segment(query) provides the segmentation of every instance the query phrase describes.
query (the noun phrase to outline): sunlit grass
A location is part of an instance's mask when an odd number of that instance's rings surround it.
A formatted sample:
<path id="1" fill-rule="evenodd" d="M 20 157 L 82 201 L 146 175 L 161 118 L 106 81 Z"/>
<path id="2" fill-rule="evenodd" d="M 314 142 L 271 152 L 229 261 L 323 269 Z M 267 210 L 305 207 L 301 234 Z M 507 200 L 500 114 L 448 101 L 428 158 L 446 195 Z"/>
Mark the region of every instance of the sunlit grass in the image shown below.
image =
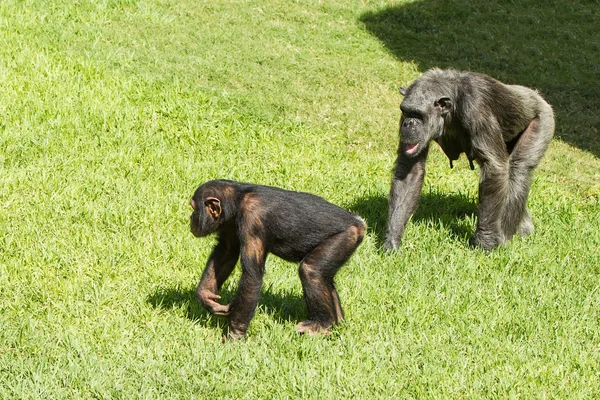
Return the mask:
<path id="1" fill-rule="evenodd" d="M 401 253 L 388 255 L 379 250 L 386 220 L 388 183 L 397 145 L 398 88 L 423 72 L 416 60 L 397 59 L 360 19 L 367 13 L 385 9 L 390 2 L 269 2 L 127 1 L 32 1 L 2 1 L 0 17 L 0 398 L 220 398 L 571 397 L 598 397 L 599 387 L 600 163 L 593 143 L 580 149 L 556 139 L 538 170 L 529 204 L 537 230 L 529 239 L 517 238 L 505 247 L 487 254 L 466 245 L 474 227 L 478 177 L 463 157 L 452 170 L 437 147 L 431 152 L 421 206 L 408 225 Z M 312 192 L 362 215 L 370 226 L 365 242 L 336 278 L 347 320 L 328 338 L 298 337 L 293 326 L 306 315 L 296 265 L 269 257 L 261 302 L 245 343 L 220 344 L 224 322 L 207 314 L 195 301 L 192 294 L 214 240 L 196 239 L 188 232 L 189 198 L 200 183 L 213 178 L 229 178 Z M 599 116 L 583 108 L 568 115 L 575 122 Z M 239 270 L 224 287 L 224 299 L 232 298 Z M 557 136 L 575 134 L 559 119 Z M 486 72 L 486 54 L 481 54 L 480 71 Z M 533 74 L 521 77 L 526 82 L 536 82 Z M 600 96 L 598 86 L 587 89 Z"/>

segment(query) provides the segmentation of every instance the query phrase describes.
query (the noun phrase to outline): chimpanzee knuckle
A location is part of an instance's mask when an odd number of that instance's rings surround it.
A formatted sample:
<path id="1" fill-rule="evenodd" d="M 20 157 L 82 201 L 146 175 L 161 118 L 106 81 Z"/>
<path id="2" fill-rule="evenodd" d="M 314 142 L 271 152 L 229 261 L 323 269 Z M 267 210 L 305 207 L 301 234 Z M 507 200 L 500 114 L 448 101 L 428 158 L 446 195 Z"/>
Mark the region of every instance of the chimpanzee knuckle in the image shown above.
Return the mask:
<path id="1" fill-rule="evenodd" d="M 221 296 L 212 292 L 207 292 L 206 294 L 206 298 L 213 301 L 216 301 L 221 299 Z"/>
<path id="2" fill-rule="evenodd" d="M 204 306 L 210 311 L 212 312 L 216 306 L 220 306 L 220 304 L 215 302 L 221 298 L 218 294 L 213 293 L 208 290 L 200 290 L 202 291 L 196 292 L 196 296 L 200 303 Z"/>
<path id="3" fill-rule="evenodd" d="M 230 306 L 229 304 L 225 305 L 221 305 L 221 304 L 216 303 L 213 307 L 212 313 L 217 316 L 229 316 L 230 312 Z"/>

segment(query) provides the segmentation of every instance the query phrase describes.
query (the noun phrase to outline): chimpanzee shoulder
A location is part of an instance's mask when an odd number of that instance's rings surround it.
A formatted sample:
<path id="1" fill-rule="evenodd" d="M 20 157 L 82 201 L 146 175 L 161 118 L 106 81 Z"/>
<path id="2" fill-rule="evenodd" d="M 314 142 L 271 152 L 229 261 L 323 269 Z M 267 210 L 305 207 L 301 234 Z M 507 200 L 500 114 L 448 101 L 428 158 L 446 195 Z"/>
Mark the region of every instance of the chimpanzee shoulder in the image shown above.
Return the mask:
<path id="1" fill-rule="evenodd" d="M 454 71 L 453 75 L 458 74 L 462 77 L 457 82 L 456 90 L 457 104 L 456 109 L 463 124 L 472 129 L 471 135 L 478 131 L 471 128 L 479 123 L 487 123 L 488 126 L 496 120 L 505 142 L 512 140 L 516 135 L 524 130 L 536 115 L 536 110 L 528 104 L 527 99 L 522 92 L 514 90 L 511 86 L 503 83 L 487 75 L 473 72 L 460 72 Z M 530 89 L 525 88 L 528 92 L 534 92 Z"/>

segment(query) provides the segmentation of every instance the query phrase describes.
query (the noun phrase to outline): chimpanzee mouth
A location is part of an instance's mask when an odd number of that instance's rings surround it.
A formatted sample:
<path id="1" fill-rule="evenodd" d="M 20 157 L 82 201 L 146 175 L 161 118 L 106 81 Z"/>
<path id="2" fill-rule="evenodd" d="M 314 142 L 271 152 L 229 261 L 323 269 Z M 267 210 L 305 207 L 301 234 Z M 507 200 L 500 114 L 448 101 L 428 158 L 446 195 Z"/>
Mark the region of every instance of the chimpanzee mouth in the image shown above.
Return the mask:
<path id="1" fill-rule="evenodd" d="M 419 143 L 410 144 L 408 143 L 403 143 L 404 151 L 407 155 L 412 155 L 416 153 L 418 149 L 419 145 Z"/>

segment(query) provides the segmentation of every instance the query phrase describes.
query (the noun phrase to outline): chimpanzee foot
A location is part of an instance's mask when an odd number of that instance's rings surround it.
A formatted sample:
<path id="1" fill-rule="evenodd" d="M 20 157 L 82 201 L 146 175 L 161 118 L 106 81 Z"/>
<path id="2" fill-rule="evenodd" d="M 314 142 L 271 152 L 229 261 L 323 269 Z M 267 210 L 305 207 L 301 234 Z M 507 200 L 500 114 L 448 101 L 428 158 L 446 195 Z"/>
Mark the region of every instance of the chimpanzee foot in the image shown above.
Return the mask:
<path id="1" fill-rule="evenodd" d="M 301 334 L 306 334 L 310 336 L 321 335 L 330 335 L 331 333 L 329 329 L 328 329 L 332 324 L 325 325 L 319 322 L 307 320 L 301 322 L 296 325 L 296 331 Z"/>
<path id="2" fill-rule="evenodd" d="M 504 243 L 503 239 L 501 235 L 493 232 L 485 232 L 477 228 L 474 234 L 470 239 L 469 242 L 472 246 L 481 248 L 487 251 L 494 249 Z"/>
<path id="3" fill-rule="evenodd" d="M 230 327 L 226 329 L 222 337 L 222 343 L 240 341 L 246 339 L 246 331 L 236 330 Z"/>
<path id="4" fill-rule="evenodd" d="M 531 218 L 527 212 L 525 216 L 521 221 L 517 230 L 517 234 L 521 236 L 525 237 L 529 235 L 534 232 L 534 226 L 532 221 Z"/>

